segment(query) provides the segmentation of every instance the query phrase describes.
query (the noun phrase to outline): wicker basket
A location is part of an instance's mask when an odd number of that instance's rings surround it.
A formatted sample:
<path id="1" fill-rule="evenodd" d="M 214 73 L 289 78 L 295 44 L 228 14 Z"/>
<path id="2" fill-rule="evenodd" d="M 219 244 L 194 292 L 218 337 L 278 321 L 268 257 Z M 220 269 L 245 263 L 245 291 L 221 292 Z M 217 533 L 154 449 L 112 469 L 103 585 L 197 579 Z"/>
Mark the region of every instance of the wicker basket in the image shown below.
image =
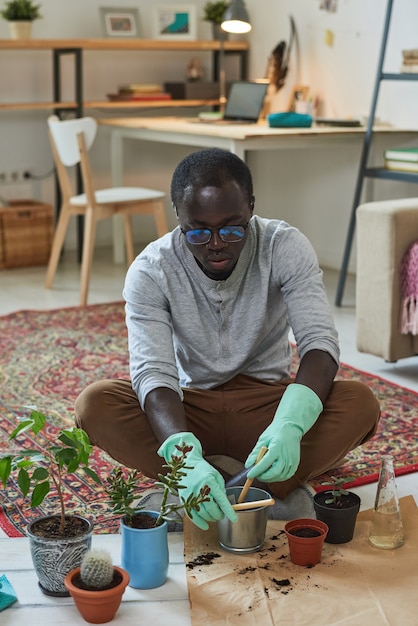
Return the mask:
<path id="1" fill-rule="evenodd" d="M 22 199 L 24 200 L 11 200 L 8 207 L 0 208 L 0 268 L 12 268 L 44 265 L 48 262 L 53 236 L 53 210 L 51 205 L 37 202 L 32 200 Z"/>

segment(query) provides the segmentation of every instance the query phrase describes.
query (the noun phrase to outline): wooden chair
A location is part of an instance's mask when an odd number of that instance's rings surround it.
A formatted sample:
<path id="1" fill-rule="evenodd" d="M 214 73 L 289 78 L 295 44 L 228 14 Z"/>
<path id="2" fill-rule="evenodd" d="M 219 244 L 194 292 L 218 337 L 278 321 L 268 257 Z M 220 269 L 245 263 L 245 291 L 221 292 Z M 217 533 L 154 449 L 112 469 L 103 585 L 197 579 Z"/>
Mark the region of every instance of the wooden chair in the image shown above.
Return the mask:
<path id="1" fill-rule="evenodd" d="M 71 215 L 84 215 L 84 230 L 81 267 L 80 306 L 86 306 L 94 247 L 96 225 L 98 221 L 118 215 L 123 215 L 125 241 L 128 263 L 134 261 L 134 250 L 131 221 L 131 214 L 150 214 L 154 216 L 158 237 L 168 232 L 164 203 L 165 193 L 156 190 L 140 187 L 118 187 L 96 190 L 94 188 L 90 163 L 88 157 L 88 152 L 94 141 L 97 131 L 97 121 L 93 118 L 87 117 L 61 121 L 56 115 L 48 118 L 49 135 L 62 196 L 62 203 L 53 241 L 45 282 L 45 288 L 51 288 L 55 275 Z M 84 194 L 75 195 L 69 175 L 68 168 L 80 163 Z"/>

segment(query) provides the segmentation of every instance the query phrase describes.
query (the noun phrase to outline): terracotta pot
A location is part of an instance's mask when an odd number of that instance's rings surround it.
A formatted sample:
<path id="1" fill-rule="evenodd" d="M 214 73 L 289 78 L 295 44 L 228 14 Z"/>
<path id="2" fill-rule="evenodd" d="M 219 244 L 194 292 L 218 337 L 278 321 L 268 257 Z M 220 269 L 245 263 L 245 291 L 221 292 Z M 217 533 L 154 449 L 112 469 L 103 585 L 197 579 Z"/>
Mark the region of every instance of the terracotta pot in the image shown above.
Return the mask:
<path id="1" fill-rule="evenodd" d="M 76 568 L 68 573 L 65 579 L 65 586 L 72 597 L 77 608 L 81 615 L 87 622 L 97 624 L 105 623 L 111 621 L 114 617 L 120 605 L 125 589 L 129 582 L 129 576 L 127 572 L 121 568 L 115 566 L 113 570 L 120 575 L 121 579 L 118 585 L 112 588 L 104 590 L 88 590 L 82 589 L 75 585 L 73 581 L 80 575 L 80 567 Z"/>
<path id="2" fill-rule="evenodd" d="M 30 523 L 27 528 L 27 532 L 34 568 L 39 580 L 39 586 L 44 594 L 56 597 L 64 597 L 69 595 L 64 583 L 64 579 L 68 572 L 80 565 L 84 555 L 91 547 L 93 527 L 90 521 L 82 517 L 74 515 L 80 521 L 84 529 L 81 535 L 73 537 L 65 537 L 59 538 L 43 537 L 36 535 L 36 526 L 41 518 Z"/>
<path id="3" fill-rule="evenodd" d="M 326 523 L 329 527 L 329 531 L 325 540 L 326 542 L 336 544 L 345 543 L 351 541 L 353 535 L 358 512 L 360 507 L 361 501 L 357 494 L 350 492 L 346 495 L 342 495 L 341 499 L 344 506 L 340 507 L 330 504 L 325 504 L 325 500 L 331 497 L 331 491 L 323 491 L 314 495 L 313 503 L 315 512 L 318 519 Z"/>
<path id="4" fill-rule="evenodd" d="M 290 557 L 293 563 L 302 566 L 312 566 L 320 562 L 324 541 L 328 531 L 328 526 L 323 522 L 319 520 L 308 518 L 300 518 L 289 521 L 285 524 L 284 528 L 288 541 Z M 296 532 L 300 533 L 300 535 L 293 534 Z"/>

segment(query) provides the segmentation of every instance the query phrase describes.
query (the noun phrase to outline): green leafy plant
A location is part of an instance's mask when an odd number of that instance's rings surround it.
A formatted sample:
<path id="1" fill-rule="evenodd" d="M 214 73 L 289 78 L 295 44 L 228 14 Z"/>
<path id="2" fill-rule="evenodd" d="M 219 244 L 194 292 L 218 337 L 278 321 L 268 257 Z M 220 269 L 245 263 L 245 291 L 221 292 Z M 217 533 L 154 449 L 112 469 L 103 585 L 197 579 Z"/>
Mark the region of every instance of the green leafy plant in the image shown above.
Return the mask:
<path id="1" fill-rule="evenodd" d="M 163 466 L 168 470 L 166 474 L 158 474 L 158 480 L 155 485 L 163 490 L 159 514 L 155 521 L 154 525 L 159 526 L 165 521 L 173 521 L 173 519 L 181 519 L 180 510 L 184 510 L 189 516 L 194 509 L 198 511 L 201 504 L 209 500 L 210 488 L 206 485 L 202 487 L 198 495 L 190 494 L 185 501 L 167 502 L 170 494 L 178 498 L 180 490 L 185 487 L 180 483 L 185 474 L 184 469 L 194 469 L 187 465 L 187 454 L 192 450 L 192 446 L 175 446 L 179 451 L 179 455 L 172 455 L 171 459 Z M 126 525 L 133 526 L 133 517 L 145 507 L 135 507 L 134 502 L 139 495 L 136 481 L 138 474 L 138 470 L 130 470 L 126 475 L 122 468 L 114 468 L 111 473 L 105 486 L 115 513 L 122 515 Z"/>
<path id="2" fill-rule="evenodd" d="M 5 2 L 5 7 L 0 13 L 3 18 L 8 21 L 33 21 L 42 17 L 40 13 L 40 5 L 35 4 L 32 0 L 11 0 Z"/>
<path id="3" fill-rule="evenodd" d="M 324 486 L 328 486 L 332 487 L 326 493 L 330 493 L 330 498 L 325 499 L 324 504 L 331 504 L 335 506 L 340 506 L 341 500 L 342 495 L 348 495 L 349 491 L 344 488 L 344 485 L 348 484 L 354 480 L 354 478 L 350 476 L 346 476 L 340 477 L 331 476 L 329 481 L 322 482 L 321 484 Z"/>
<path id="4" fill-rule="evenodd" d="M 57 439 L 54 443 L 40 443 L 40 450 L 26 449 L 17 454 L 3 456 L 0 460 L 0 478 L 5 488 L 11 472 L 17 472 L 17 479 L 21 492 L 25 497 L 30 496 L 30 507 L 37 507 L 42 503 L 51 489 L 55 489 L 60 503 L 60 533 L 65 527 L 65 506 L 63 494 L 64 483 L 63 479 L 65 475 L 81 470 L 97 483 L 101 485 L 101 480 L 93 470 L 87 466 L 92 449 L 87 433 L 83 430 L 75 427 L 70 429 L 63 429 L 59 431 Z M 35 437 L 45 429 L 48 424 L 46 416 L 41 412 L 33 410 L 28 418 L 22 419 L 19 424 L 10 435 L 9 440 L 14 440 L 18 435 L 27 431 L 31 431 Z"/>
<path id="5" fill-rule="evenodd" d="M 212 22 L 219 25 L 222 23 L 222 19 L 224 14 L 226 10 L 229 6 L 229 2 L 224 1 L 220 0 L 215 2 L 208 2 L 204 5 L 203 10 L 204 17 L 203 18 L 204 21 Z"/>

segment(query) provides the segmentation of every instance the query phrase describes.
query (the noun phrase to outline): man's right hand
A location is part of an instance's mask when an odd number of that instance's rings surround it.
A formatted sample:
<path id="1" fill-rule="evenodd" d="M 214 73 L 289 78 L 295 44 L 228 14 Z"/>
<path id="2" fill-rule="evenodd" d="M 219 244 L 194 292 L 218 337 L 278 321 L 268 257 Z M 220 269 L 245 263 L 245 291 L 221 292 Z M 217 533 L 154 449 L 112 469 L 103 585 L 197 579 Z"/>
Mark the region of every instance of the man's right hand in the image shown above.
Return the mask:
<path id="1" fill-rule="evenodd" d="M 216 469 L 203 459 L 201 443 L 191 432 L 182 432 L 173 434 L 165 440 L 158 450 L 158 454 L 168 462 L 173 455 L 178 455 L 180 446 L 186 445 L 192 447 L 186 457 L 186 465 L 192 469 L 184 469 L 185 476 L 180 480 L 183 487 L 179 492 L 180 501 L 185 502 L 190 495 L 198 496 L 202 487 L 208 486 L 210 490 L 208 496 L 209 500 L 199 505 L 199 510 L 194 509 L 189 518 L 200 528 L 205 530 L 209 527 L 207 522 L 214 522 L 226 516 L 233 522 L 237 521 L 237 516 L 227 497 L 223 478 Z"/>

